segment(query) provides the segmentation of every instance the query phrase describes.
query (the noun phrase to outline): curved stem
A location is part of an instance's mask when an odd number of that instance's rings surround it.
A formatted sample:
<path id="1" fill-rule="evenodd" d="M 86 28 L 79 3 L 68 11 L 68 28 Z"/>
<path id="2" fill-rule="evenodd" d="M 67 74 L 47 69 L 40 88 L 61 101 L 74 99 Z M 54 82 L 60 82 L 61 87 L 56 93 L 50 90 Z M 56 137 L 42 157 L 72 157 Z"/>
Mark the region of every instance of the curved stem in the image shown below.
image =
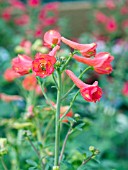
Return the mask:
<path id="1" fill-rule="evenodd" d="M 49 99 L 44 90 L 44 87 L 39 78 L 38 76 L 37 78 L 38 82 L 41 88 L 43 94 L 46 100 L 51 107 L 54 112 L 55 110 L 55 109 Z"/>
<path id="2" fill-rule="evenodd" d="M 64 100 L 67 96 L 74 88 L 76 85 L 74 84 L 68 91 L 61 99 L 62 100 Z M 80 74 L 78 78 L 80 79 L 86 71 L 87 71 L 93 67 L 90 66 L 88 67 Z"/>
<path id="3" fill-rule="evenodd" d="M 59 159 L 59 165 L 60 165 L 64 152 L 68 138 L 71 133 L 72 127 L 70 127 L 65 137 L 62 148 Z"/>
<path id="4" fill-rule="evenodd" d="M 66 115 L 70 110 L 72 106 L 73 105 L 75 100 L 78 95 L 80 90 L 78 90 L 74 96 L 71 102 L 70 101 L 70 105 L 68 109 L 63 115 L 60 119 L 60 121 L 62 121 Z"/>
<path id="5" fill-rule="evenodd" d="M 1 162 L 3 166 L 4 170 L 8 170 L 8 169 L 2 157 L 1 158 Z"/>
<path id="6" fill-rule="evenodd" d="M 55 169 L 55 167 L 58 167 L 59 161 L 59 156 L 60 142 L 60 123 L 59 121 L 60 117 L 60 113 L 61 99 L 61 75 L 60 70 L 57 70 L 58 85 L 57 98 L 57 103 L 56 114 L 55 129 L 55 156 L 54 165 L 53 169 Z"/>

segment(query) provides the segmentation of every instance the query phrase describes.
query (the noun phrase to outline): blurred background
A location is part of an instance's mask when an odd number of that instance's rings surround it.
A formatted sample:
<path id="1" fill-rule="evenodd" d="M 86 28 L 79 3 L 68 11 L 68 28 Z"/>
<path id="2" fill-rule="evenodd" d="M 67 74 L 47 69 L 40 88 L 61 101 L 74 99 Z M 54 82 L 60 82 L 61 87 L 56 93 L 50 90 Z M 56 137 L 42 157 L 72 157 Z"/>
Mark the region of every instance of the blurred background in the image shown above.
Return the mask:
<path id="1" fill-rule="evenodd" d="M 82 159 L 84 154 L 88 152 L 88 147 L 91 145 L 99 149 L 100 153 L 97 159 L 89 162 L 85 168 L 89 170 L 128 170 L 128 81 L 128 0 L 75 0 L 71 1 L 65 0 L 58 1 L 50 0 L 39 0 L 35 1 L 27 0 L 0 0 L 0 157 L 4 158 L 4 162 L 9 170 L 28 170 L 33 162 L 25 161 L 31 159 L 37 161 L 36 157 L 28 142 L 24 138 L 23 132 L 27 130 L 31 132 L 33 142 L 38 145 L 36 137 L 37 131 L 35 117 L 44 121 L 40 121 L 40 127 L 43 134 L 44 130 L 43 128 L 47 125 L 49 117 L 52 113 L 43 114 L 46 113 L 39 108 L 42 102 L 44 106 L 48 105 L 43 103 L 44 98 L 38 86 L 37 85 L 35 90 L 29 88 L 33 84 L 33 80 L 22 77 L 18 78 L 11 69 L 11 60 L 19 54 L 25 54 L 33 57 L 36 52 L 47 52 L 46 48 L 42 46 L 43 42 L 43 36 L 46 31 L 50 29 L 56 29 L 65 37 L 80 43 L 86 43 L 96 42 L 98 45 L 97 52 L 105 51 L 110 53 L 114 56 L 113 67 L 113 72 L 109 75 L 99 75 L 91 71 L 83 77 L 83 81 L 90 84 L 97 80 L 102 88 L 104 93 L 100 102 L 94 103 L 87 103 L 79 95 L 73 107 L 73 113 L 79 114 L 81 118 L 80 123 L 83 123 L 81 128 L 77 128 L 77 131 L 71 135 L 67 144 L 65 156 L 66 154 L 68 161 L 63 164 L 63 170 L 76 170 Z M 53 83 L 50 77 L 46 85 L 46 92 L 54 102 L 56 93 L 51 87 Z M 72 61 L 71 66 L 76 74 L 83 69 L 83 65 Z M 50 151 L 53 151 L 53 144 L 54 135 L 48 136 L 46 142 Z M 63 139 L 67 130 L 67 125 L 63 124 L 61 139 Z M 51 169 L 52 156 L 49 156 L 47 170 Z M 64 46 L 63 55 L 67 56 L 70 50 Z M 68 105 L 71 99 L 70 95 L 63 105 Z M 49 134 L 53 134 L 54 126 L 49 130 Z M 4 170 L 4 166 L 0 162 L 0 170 Z M 71 83 L 69 80 L 65 79 L 66 83 Z M 69 87 L 65 87 L 66 92 Z M 32 101 L 29 100 L 30 95 Z M 7 139 L 7 143 L 3 139 Z M 29 82 L 27 85 L 25 81 Z M 31 107 L 32 104 L 34 111 Z"/>

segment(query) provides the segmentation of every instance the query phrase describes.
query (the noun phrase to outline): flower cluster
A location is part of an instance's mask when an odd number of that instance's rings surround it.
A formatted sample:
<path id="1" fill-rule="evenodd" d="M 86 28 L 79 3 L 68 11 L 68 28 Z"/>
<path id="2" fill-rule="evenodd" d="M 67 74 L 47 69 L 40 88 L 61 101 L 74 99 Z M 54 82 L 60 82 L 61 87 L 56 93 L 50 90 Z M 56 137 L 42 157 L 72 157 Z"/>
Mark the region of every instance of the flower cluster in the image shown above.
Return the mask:
<path id="1" fill-rule="evenodd" d="M 46 27 L 50 27 L 51 26 L 56 28 L 59 25 L 57 24 L 58 20 L 59 13 L 58 11 L 59 3 L 57 2 L 48 3 L 44 5 L 41 4 L 41 0 L 28 0 L 26 1 L 28 2 L 24 3 L 19 0 L 7 0 L 6 2 L 3 0 L 1 0 L 0 3 L 0 18 L 1 18 L 9 24 L 19 31 L 19 27 L 21 31 L 23 27 L 24 28 L 25 28 L 23 32 L 20 32 L 32 38 L 35 37 L 42 37 L 43 33 L 43 31 Z M 36 16 L 35 14 L 36 12 Z"/>
<path id="2" fill-rule="evenodd" d="M 56 68 L 57 70 L 59 66 L 64 72 L 63 67 L 63 63 L 57 64 L 61 60 L 57 56 L 57 52 L 59 51 L 61 43 L 62 42 L 67 45 L 71 48 L 75 50 L 73 54 L 72 53 L 72 58 L 79 62 L 80 62 L 89 66 L 96 72 L 100 74 L 109 74 L 112 72 L 112 68 L 111 63 L 113 60 L 115 58 L 108 53 L 106 52 L 101 52 L 97 54 L 96 51 L 97 44 L 96 43 L 86 44 L 80 44 L 67 39 L 63 37 L 62 37 L 60 33 L 54 30 L 50 30 L 44 34 L 44 45 L 49 48 L 49 53 L 37 53 L 33 59 L 29 56 L 28 56 L 21 54 L 17 57 L 12 60 L 12 68 L 14 72 L 15 70 L 14 79 L 17 73 L 18 75 L 16 76 L 22 76 L 27 74 L 31 74 L 23 81 L 23 87 L 26 89 L 30 90 L 34 88 L 36 88 L 36 80 L 35 76 L 40 76 L 38 77 L 44 78 L 51 75 L 54 71 Z M 98 86 L 98 82 L 96 81 L 91 85 L 86 84 L 79 79 L 74 74 L 71 70 L 66 70 L 67 75 L 71 78 L 74 83 L 80 90 L 80 92 L 82 96 L 86 101 L 90 102 L 94 102 L 99 101 L 102 95 L 102 91 L 100 87 Z M 33 82 L 33 86 L 30 85 L 29 82 Z M 82 54 L 80 55 L 82 56 L 77 55 L 76 53 Z"/>

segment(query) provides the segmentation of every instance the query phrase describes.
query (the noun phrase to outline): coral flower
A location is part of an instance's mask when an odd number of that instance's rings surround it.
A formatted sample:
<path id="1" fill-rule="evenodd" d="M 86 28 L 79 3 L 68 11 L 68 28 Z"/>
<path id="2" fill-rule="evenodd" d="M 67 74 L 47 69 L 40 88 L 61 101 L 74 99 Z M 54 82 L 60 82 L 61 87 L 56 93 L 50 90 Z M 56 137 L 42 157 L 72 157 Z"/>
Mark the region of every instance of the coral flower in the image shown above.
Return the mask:
<path id="1" fill-rule="evenodd" d="M 75 55 L 72 57 L 78 61 L 93 67 L 96 72 L 100 74 L 110 74 L 112 71 L 112 67 L 110 63 L 114 60 L 114 57 L 109 54 L 110 53 L 105 52 L 101 52 L 97 54 L 96 54 L 95 58 L 91 58 L 90 60 L 90 58 L 86 58 L 78 56 L 79 55 Z"/>
<path id="2" fill-rule="evenodd" d="M 49 48 L 50 48 L 56 45 L 60 45 L 61 37 L 60 33 L 58 31 L 52 30 L 47 31 L 44 35 L 44 45 L 48 47 Z"/>
<path id="3" fill-rule="evenodd" d="M 107 0 L 106 3 L 107 8 L 111 10 L 115 9 L 116 7 L 116 5 L 114 1 L 112 0 Z"/>
<path id="4" fill-rule="evenodd" d="M 122 90 L 123 95 L 128 96 L 128 82 L 125 82 Z"/>
<path id="5" fill-rule="evenodd" d="M 80 44 L 67 39 L 63 37 L 61 37 L 62 42 L 66 44 L 72 48 L 80 51 L 81 54 L 86 57 L 90 57 L 95 55 L 96 51 L 97 44 L 96 43 L 86 44 Z"/>
<path id="6" fill-rule="evenodd" d="M 80 80 L 80 79 L 76 77 L 72 71 L 68 70 L 66 70 L 67 75 L 68 75 L 77 87 L 80 88 L 80 92 L 82 96 L 86 101 L 90 102 L 94 102 L 99 101 L 102 96 L 102 89 L 98 86 L 98 82 L 96 81 L 91 85 L 86 84 Z"/>
<path id="7" fill-rule="evenodd" d="M 10 82 L 19 77 L 21 75 L 17 73 L 11 68 L 10 68 L 6 69 L 6 71 L 4 73 L 4 79 L 9 82 Z"/>
<path id="8" fill-rule="evenodd" d="M 24 75 L 30 73 L 32 68 L 32 59 L 29 57 L 25 55 L 18 55 L 18 57 L 14 58 L 12 61 L 12 66 L 13 70 L 21 75 Z"/>
<path id="9" fill-rule="evenodd" d="M 40 4 L 40 0 L 28 0 L 28 5 L 31 7 L 38 7 Z"/>
<path id="10" fill-rule="evenodd" d="M 24 26 L 28 24 L 30 20 L 29 16 L 26 14 L 24 14 L 20 16 L 15 18 L 14 20 L 15 24 L 19 25 L 20 26 Z"/>
<path id="11" fill-rule="evenodd" d="M 56 58 L 53 56 L 49 56 L 51 55 L 45 54 L 37 53 L 35 57 L 35 59 L 32 64 L 32 67 L 34 68 L 32 68 L 36 75 L 37 76 L 39 76 L 43 78 L 48 76 L 52 74 L 54 70 L 54 65 L 56 61 Z"/>
<path id="12" fill-rule="evenodd" d="M 35 75 L 31 74 L 29 75 L 27 75 L 24 80 L 23 79 L 22 85 L 24 89 L 30 91 L 35 89 L 37 84 L 37 81 Z"/>
<path id="13" fill-rule="evenodd" d="M 9 95 L 2 93 L 0 93 L 0 99 L 6 102 L 16 101 L 17 100 L 22 100 L 24 99 L 20 96 L 16 95 Z"/>

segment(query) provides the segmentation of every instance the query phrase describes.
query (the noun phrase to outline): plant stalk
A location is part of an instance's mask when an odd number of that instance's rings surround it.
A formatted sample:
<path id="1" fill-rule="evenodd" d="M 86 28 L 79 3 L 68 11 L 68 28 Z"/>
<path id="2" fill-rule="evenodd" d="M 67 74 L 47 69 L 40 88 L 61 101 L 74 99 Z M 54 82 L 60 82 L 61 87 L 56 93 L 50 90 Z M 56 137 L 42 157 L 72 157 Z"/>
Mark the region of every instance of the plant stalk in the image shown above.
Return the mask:
<path id="1" fill-rule="evenodd" d="M 60 142 L 60 123 L 59 121 L 60 117 L 60 113 L 61 99 L 61 75 L 60 70 L 57 70 L 58 87 L 57 96 L 57 103 L 56 114 L 55 129 L 55 152 L 54 165 L 53 170 L 59 170 L 59 156 Z"/>

